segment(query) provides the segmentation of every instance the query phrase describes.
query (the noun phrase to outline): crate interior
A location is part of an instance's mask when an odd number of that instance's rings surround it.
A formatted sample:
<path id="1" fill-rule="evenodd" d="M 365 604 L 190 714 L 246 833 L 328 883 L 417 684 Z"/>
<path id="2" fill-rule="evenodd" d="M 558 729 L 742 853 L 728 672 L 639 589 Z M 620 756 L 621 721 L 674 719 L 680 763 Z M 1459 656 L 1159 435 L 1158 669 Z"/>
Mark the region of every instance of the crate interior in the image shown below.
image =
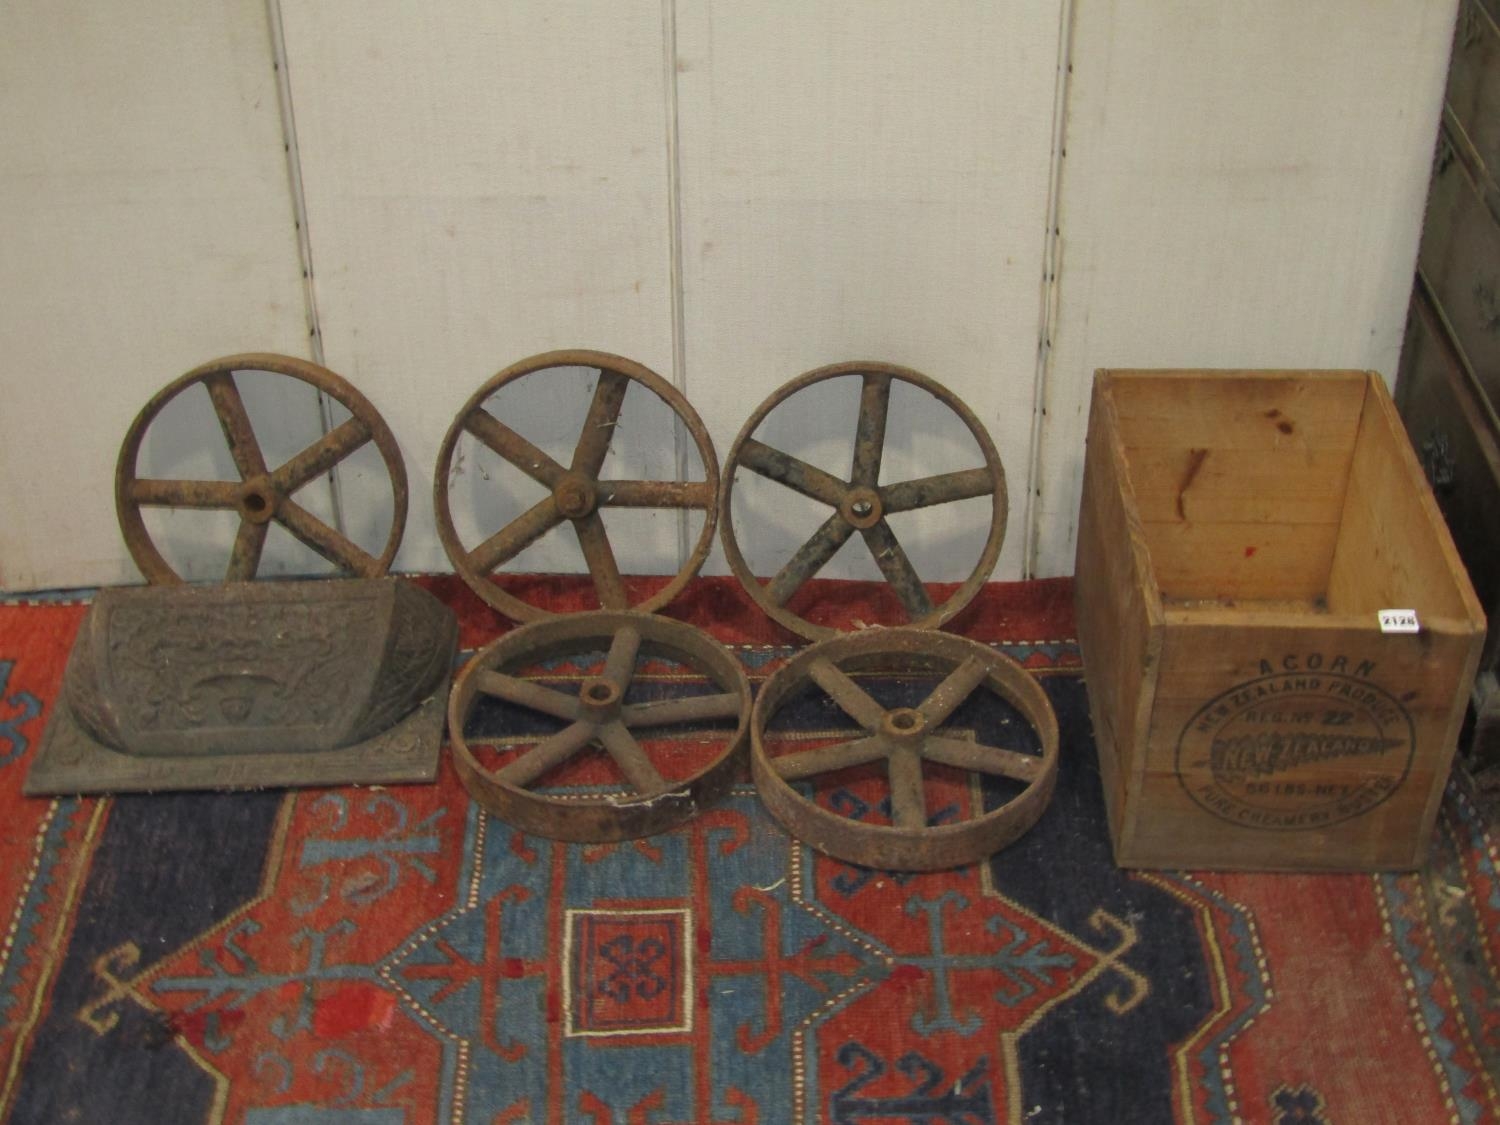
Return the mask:
<path id="1" fill-rule="evenodd" d="M 1161 597 L 1168 610 L 1223 609 L 1354 616 L 1389 608 L 1415 608 L 1430 615 L 1464 617 L 1464 602 L 1442 546 L 1446 538 L 1388 397 L 1364 372 L 1262 373 L 1115 373 L 1112 395 L 1135 501 Z"/>

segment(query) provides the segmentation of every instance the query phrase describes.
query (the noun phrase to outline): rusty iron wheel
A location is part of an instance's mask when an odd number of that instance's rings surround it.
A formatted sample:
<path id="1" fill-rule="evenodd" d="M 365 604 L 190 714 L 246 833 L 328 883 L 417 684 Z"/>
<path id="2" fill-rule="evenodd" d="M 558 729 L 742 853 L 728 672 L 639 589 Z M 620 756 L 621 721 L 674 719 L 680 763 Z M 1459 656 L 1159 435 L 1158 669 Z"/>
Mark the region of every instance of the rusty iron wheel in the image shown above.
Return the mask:
<path id="1" fill-rule="evenodd" d="M 1056 716 L 1043 689 L 1015 661 L 979 643 L 950 634 L 910 629 L 881 629 L 835 638 L 806 648 L 772 676 L 758 694 L 752 716 L 751 770 L 762 801 L 795 838 L 835 858 L 877 869 L 911 871 L 941 870 L 981 860 L 1023 835 L 1046 810 L 1056 779 L 1059 739 Z M 772 756 L 767 747 L 767 730 L 783 703 L 811 683 L 863 729 L 860 735 L 836 744 Z M 1023 786 L 1018 794 L 995 809 L 957 824 L 929 825 L 924 783 L 924 763 L 1006 778 Z M 799 792 L 792 784 L 856 766 L 884 762 L 890 794 L 892 825 L 870 824 L 842 816 Z M 957 737 L 943 727 L 954 711 L 982 687 L 1015 708 L 1036 733 L 1041 753 L 1025 753 Z M 944 677 L 919 706 L 887 709 L 852 678 L 863 673 Z"/>
<path id="2" fill-rule="evenodd" d="M 642 613 L 600 611 L 535 622 L 510 632 L 476 655 L 459 676 L 449 700 L 449 733 L 457 771 L 470 795 L 487 810 L 528 833 L 573 842 L 609 842 L 656 834 L 681 825 L 725 793 L 740 769 L 749 725 L 751 693 L 741 664 L 710 636 L 686 624 Z M 481 694 L 568 724 L 495 771 L 484 768 L 471 750 L 464 733 Z M 725 743 L 701 770 L 682 780 L 665 781 L 632 732 L 643 729 L 670 730 L 702 740 L 705 732 L 690 725 L 735 719 L 735 731 L 713 730 L 706 734 Z M 545 774 L 593 745 L 605 751 L 634 793 L 603 796 L 551 796 L 531 789 Z M 718 691 L 639 703 L 625 699 L 641 657 L 663 657 L 680 663 L 713 684 Z M 607 653 L 599 674 L 584 679 L 575 692 L 564 692 L 516 674 L 518 670 L 555 657 L 601 651 Z"/>
<path id="3" fill-rule="evenodd" d="M 456 416 L 440 447 L 434 479 L 434 503 L 438 535 L 457 573 L 489 605 L 517 621 L 535 621 L 557 616 L 551 611 L 513 596 L 489 579 L 497 569 L 554 528 L 571 521 L 602 610 L 654 612 L 672 600 L 700 568 L 713 542 L 719 474 L 717 457 L 705 425 L 681 392 L 648 368 L 623 357 L 587 350 L 565 350 L 536 355 L 504 369 L 480 387 Z M 703 481 L 617 480 L 599 478 L 626 392 L 633 382 L 644 386 L 670 407 L 691 435 L 706 475 Z M 563 466 L 484 408 L 487 400 L 503 386 L 530 375 L 567 367 L 595 368 L 600 375 L 569 466 Z M 675 577 L 660 591 L 631 607 L 599 509 L 607 508 L 702 509 L 706 518 L 694 549 Z M 450 472 L 458 440 L 466 432 L 504 460 L 549 490 L 549 496 L 472 548 L 461 543 L 454 526 L 449 495 Z"/>
<path id="4" fill-rule="evenodd" d="M 724 485 L 719 502 L 722 542 L 730 567 L 748 593 L 772 619 L 804 638 L 818 640 L 836 636 L 839 630 L 811 622 L 786 607 L 789 601 L 837 552 L 858 531 L 909 617 L 906 626 L 933 629 L 954 616 L 975 596 L 995 566 L 1005 534 L 1008 508 L 1004 469 L 995 446 L 981 421 L 960 398 L 931 378 L 908 368 L 877 362 L 847 362 L 812 370 L 784 385 L 763 402 L 741 429 L 725 462 Z M 984 466 L 888 484 L 879 483 L 892 381 L 906 382 L 930 394 L 959 417 L 976 441 L 984 459 Z M 842 479 L 755 439 L 754 434 L 772 410 L 808 386 L 830 379 L 853 376 L 863 379 L 849 479 Z M 988 536 L 973 571 L 947 600 L 935 606 L 885 516 L 986 495 L 992 499 Z M 756 473 L 833 509 L 827 519 L 770 580 L 763 584 L 752 572 L 738 543 L 730 504 L 739 469 Z"/>
<path id="5" fill-rule="evenodd" d="M 342 571 L 364 578 L 385 575 L 400 544 L 404 528 L 408 493 L 404 466 L 395 437 L 369 400 L 344 378 L 325 368 L 293 357 L 254 352 L 209 361 L 168 384 L 149 400 L 128 429 L 118 457 L 115 484 L 117 514 L 126 546 L 148 583 L 175 584 L 183 581 L 154 544 L 143 518 L 141 508 L 221 509 L 238 512 L 240 521 L 224 580 L 243 581 L 255 578 L 270 525 L 273 521 Z M 166 405 L 187 389 L 200 384 L 207 390 L 241 479 L 237 481 L 157 479 L 137 477 L 137 457 L 147 430 Z M 376 444 L 390 477 L 393 495 L 392 525 L 380 555 L 372 555 L 292 499 L 294 494 L 369 442 Z M 352 416 L 277 468 L 268 467 L 235 380 L 235 372 L 266 372 L 300 380 L 342 404 Z"/>

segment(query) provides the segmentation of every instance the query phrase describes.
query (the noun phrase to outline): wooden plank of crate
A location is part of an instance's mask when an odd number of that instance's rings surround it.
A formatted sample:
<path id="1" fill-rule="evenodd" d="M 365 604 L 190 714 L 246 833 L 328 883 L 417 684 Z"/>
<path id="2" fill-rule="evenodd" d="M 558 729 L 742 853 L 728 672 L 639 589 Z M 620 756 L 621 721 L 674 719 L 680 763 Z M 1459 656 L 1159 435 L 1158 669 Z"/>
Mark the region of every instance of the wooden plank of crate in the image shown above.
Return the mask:
<path id="1" fill-rule="evenodd" d="M 1183 435 L 1200 435 L 1217 450 L 1301 451 L 1311 449 L 1350 450 L 1358 425 L 1358 406 L 1364 394 L 1364 373 L 1346 371 L 1302 372 L 1184 371 L 1120 371 L 1117 412 L 1126 449 L 1181 447 Z"/>
<path id="2" fill-rule="evenodd" d="M 1207 448 L 1185 435 L 1176 446 L 1154 445 L 1126 450 L 1140 516 L 1147 522 L 1330 524 L 1339 523 L 1352 443 L 1350 449 L 1316 448 L 1274 451 Z"/>
<path id="3" fill-rule="evenodd" d="M 1189 623 L 1172 614 L 1163 649 L 1141 798 L 1153 809 L 1148 829 L 1135 854 L 1156 856 L 1151 862 L 1202 862 L 1213 866 L 1381 868 L 1414 867 L 1422 862 L 1436 806 L 1451 760 L 1465 699 L 1453 689 L 1460 676 L 1471 675 L 1475 638 L 1469 621 L 1434 618 L 1423 635 L 1380 634 L 1367 619 L 1283 615 L 1281 621 L 1248 620 L 1231 609 L 1197 613 Z M 1170 854 L 1171 824 L 1191 825 L 1192 809 L 1178 796 L 1209 784 L 1210 764 L 1182 754 L 1194 744 L 1188 734 L 1217 705 L 1230 717 L 1256 706 L 1266 709 L 1255 729 L 1280 732 L 1349 730 L 1367 736 L 1366 715 L 1379 717 L 1379 734 L 1394 741 L 1385 754 L 1334 756 L 1296 772 L 1298 784 L 1348 787 L 1382 778 L 1390 794 L 1347 820 L 1304 832 L 1225 826 L 1205 845 L 1204 826 L 1213 823 L 1199 807 L 1198 830 L 1182 837 L 1180 854 Z M 1347 706 L 1359 712 L 1349 727 L 1332 726 L 1329 714 Z M 1279 713 L 1305 710 L 1314 703 L 1312 716 Z"/>
<path id="4" fill-rule="evenodd" d="M 1150 721 L 1163 613 L 1145 534 L 1133 509 L 1132 491 L 1108 372 L 1098 372 L 1095 377 L 1075 576 L 1075 617 L 1089 685 L 1090 702 L 1114 839 L 1128 839 L 1134 830 L 1131 819 L 1139 804 L 1129 798 L 1144 760 L 1131 750 L 1143 746 Z"/>
<path id="5" fill-rule="evenodd" d="M 1338 532 L 1338 524 L 1288 524 L 1272 522 L 1209 523 L 1147 522 L 1144 527 L 1163 596 L 1175 599 L 1319 599 L 1324 593 Z"/>
<path id="6" fill-rule="evenodd" d="M 1391 401 L 1379 380 L 1372 374 L 1353 460 L 1338 546 L 1329 577 L 1328 600 L 1333 613 L 1373 613 L 1386 608 L 1407 608 L 1414 594 L 1420 593 L 1423 612 L 1483 622 L 1483 611 L 1464 577 L 1463 565 Z"/>

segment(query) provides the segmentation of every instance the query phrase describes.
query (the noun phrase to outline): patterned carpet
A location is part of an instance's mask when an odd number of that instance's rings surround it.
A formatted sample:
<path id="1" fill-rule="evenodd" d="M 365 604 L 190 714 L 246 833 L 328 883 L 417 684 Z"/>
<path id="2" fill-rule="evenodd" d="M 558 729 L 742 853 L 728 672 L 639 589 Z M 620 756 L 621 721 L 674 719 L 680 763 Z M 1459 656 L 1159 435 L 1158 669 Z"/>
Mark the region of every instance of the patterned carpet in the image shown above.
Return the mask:
<path id="1" fill-rule="evenodd" d="M 827 860 L 794 843 L 763 813 L 748 785 L 686 829 L 653 840 L 590 848 L 521 836 L 472 807 L 447 764 L 436 786 L 48 801 L 18 796 L 84 607 L 60 603 L 0 606 L 0 909 L 8 923 L 0 956 L 0 1112 L 15 1122 L 245 1122 L 251 1125 L 387 1125 L 428 1122 L 975 1124 L 990 1122 L 1480 1122 L 1500 1119 L 1500 852 L 1462 779 L 1451 784 L 1430 869 L 1419 875 L 1278 876 L 1121 872 L 1111 862 L 1065 581 L 991 587 L 953 626 L 1020 658 L 1043 682 L 1061 719 L 1063 759 L 1057 795 L 1036 829 L 990 863 L 939 875 L 892 875 Z M 727 582 L 701 579 L 672 611 L 732 643 L 758 683 L 791 649 Z M 425 580 L 460 611 L 466 648 L 493 637 L 504 624 L 452 581 Z M 830 583 L 821 590 L 854 617 L 870 613 L 870 591 Z M 939 820 L 991 796 L 957 786 Z M 563 605 L 577 593 L 568 583 L 534 584 Z M 870 805 L 855 785 L 839 800 L 857 816 Z"/>

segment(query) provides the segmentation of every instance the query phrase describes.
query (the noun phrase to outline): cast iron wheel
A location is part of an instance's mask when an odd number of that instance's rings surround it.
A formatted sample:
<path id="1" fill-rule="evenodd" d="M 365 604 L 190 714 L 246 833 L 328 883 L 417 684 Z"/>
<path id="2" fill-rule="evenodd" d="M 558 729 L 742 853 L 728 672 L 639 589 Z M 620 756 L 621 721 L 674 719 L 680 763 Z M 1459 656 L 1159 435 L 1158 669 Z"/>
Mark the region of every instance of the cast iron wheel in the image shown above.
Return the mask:
<path id="1" fill-rule="evenodd" d="M 362 577 L 377 577 L 387 572 L 402 539 L 407 505 L 407 484 L 404 465 L 394 436 L 369 400 L 346 380 L 323 367 L 296 358 L 271 354 L 240 354 L 211 361 L 174 380 L 152 397 L 130 425 L 120 451 L 115 482 L 117 513 L 126 546 L 148 583 L 173 584 L 184 581 L 156 548 L 142 517 L 142 507 L 227 510 L 239 512 L 240 522 L 225 577 L 228 582 L 255 578 L 269 527 L 273 520 L 341 570 Z M 136 476 L 139 450 L 147 430 L 164 407 L 180 393 L 200 383 L 207 390 L 241 479 L 237 481 L 153 479 Z M 380 555 L 375 557 L 297 503 L 292 495 L 372 440 L 379 450 L 391 481 L 394 504 L 391 529 Z M 350 411 L 351 417 L 274 470 L 267 465 L 234 378 L 235 371 L 269 372 L 298 380 L 335 399 Z"/>
<path id="2" fill-rule="evenodd" d="M 884 629 L 835 638 L 804 650 L 770 678 L 757 696 L 752 719 L 752 771 L 761 799 L 792 836 L 835 858 L 878 869 L 921 871 L 946 869 L 982 859 L 1017 839 L 1037 821 L 1049 802 L 1056 778 L 1059 738 L 1055 714 L 1042 688 L 1013 660 L 979 643 L 949 634 L 908 629 Z M 772 756 L 767 749 L 767 728 L 783 703 L 811 682 L 864 730 L 859 736 L 837 744 Z M 989 812 L 955 824 L 929 825 L 924 782 L 924 762 L 1011 779 L 1023 787 L 1018 795 Z M 883 760 L 888 780 L 892 825 L 871 824 L 841 816 L 799 792 L 791 783 Z M 1025 753 L 953 736 L 942 729 L 955 710 L 982 687 L 1009 703 L 1037 733 L 1041 753 Z M 850 672 L 919 673 L 944 677 L 919 706 L 886 709 L 853 680 Z"/>
<path id="3" fill-rule="evenodd" d="M 711 637 L 683 623 L 640 613 L 591 612 L 532 623 L 503 636 L 474 657 L 459 676 L 449 702 L 449 731 L 457 772 L 471 796 L 489 811 L 529 833 L 572 842 L 608 842 L 656 834 L 680 825 L 720 797 L 735 780 L 749 727 L 750 687 L 740 663 Z M 481 766 L 467 742 L 465 730 L 481 693 L 568 724 L 495 771 Z M 689 724 L 736 719 L 734 733 L 713 732 L 726 743 L 704 767 L 685 779 L 666 781 L 632 732 L 650 727 L 692 734 Z M 633 793 L 625 796 L 554 796 L 531 791 L 537 780 L 592 745 L 610 757 Z M 718 691 L 640 703 L 625 702 L 640 655 L 664 657 L 682 663 L 712 683 Z M 600 674 L 585 678 L 576 692 L 564 692 L 511 673 L 542 660 L 591 651 L 607 652 Z"/>
<path id="4" fill-rule="evenodd" d="M 955 615 L 974 597 L 995 566 L 1005 534 L 1008 506 L 1004 471 L 998 452 L 980 420 L 956 395 L 932 379 L 913 370 L 885 363 L 849 362 L 817 369 L 787 383 L 762 403 L 741 430 L 727 458 L 720 507 L 723 547 L 732 570 L 749 594 L 771 618 L 801 636 L 815 641 L 836 635 L 839 630 L 810 622 L 787 608 L 787 602 L 858 531 L 903 606 L 911 627 L 935 628 Z M 897 380 L 914 385 L 940 401 L 961 419 L 982 451 L 984 466 L 889 484 L 879 484 L 891 386 Z M 849 479 L 842 479 L 755 439 L 753 435 L 773 409 L 810 385 L 842 376 L 860 376 L 863 382 Z M 983 496 L 992 496 L 990 528 L 981 554 L 971 574 L 947 600 L 936 606 L 886 519 L 887 515 Z M 742 467 L 833 508 L 831 515 L 769 582 L 762 584 L 748 566 L 735 535 L 731 501 L 737 472 Z"/>
<path id="5" fill-rule="evenodd" d="M 713 540 L 719 472 L 716 454 L 701 419 L 679 390 L 645 367 L 622 357 L 585 349 L 543 353 L 510 366 L 490 379 L 468 401 L 449 428 L 439 452 L 434 480 L 434 501 L 438 534 L 456 571 L 486 603 L 516 620 L 533 621 L 556 616 L 542 607 L 522 601 L 488 579 L 497 568 L 557 526 L 571 521 L 602 610 L 655 612 L 676 596 L 702 565 Z M 626 591 L 599 509 L 610 506 L 628 508 L 683 508 L 704 510 L 705 520 L 697 544 L 684 566 L 665 588 L 634 606 L 628 606 Z M 600 375 L 569 466 L 562 465 L 485 409 L 484 403 L 503 386 L 526 376 L 560 367 L 593 367 Z M 632 383 L 642 384 L 670 407 L 692 436 L 707 479 L 701 481 L 627 480 L 599 479 L 626 393 Z M 455 531 L 449 499 L 449 474 L 459 437 L 466 432 L 549 490 L 549 496 L 472 548 L 464 547 Z"/>

